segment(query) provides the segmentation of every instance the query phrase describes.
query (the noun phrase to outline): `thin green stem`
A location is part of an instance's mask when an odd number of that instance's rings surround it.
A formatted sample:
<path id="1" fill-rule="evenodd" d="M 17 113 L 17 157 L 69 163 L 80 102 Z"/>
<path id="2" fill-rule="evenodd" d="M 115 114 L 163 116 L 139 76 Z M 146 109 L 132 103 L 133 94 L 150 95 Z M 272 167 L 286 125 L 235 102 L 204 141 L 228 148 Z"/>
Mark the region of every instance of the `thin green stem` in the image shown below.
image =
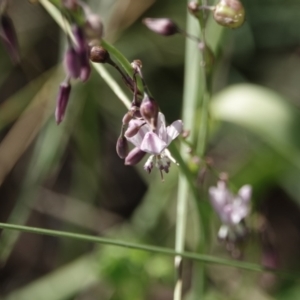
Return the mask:
<path id="1" fill-rule="evenodd" d="M 197 90 L 196 88 L 199 84 L 199 74 L 200 56 L 194 41 L 188 38 L 186 40 L 186 56 L 183 103 L 183 121 L 186 129 L 190 130 L 194 128 L 195 117 L 195 113 L 197 105 Z M 190 193 L 190 190 L 187 180 L 191 180 L 192 184 L 189 186 L 194 186 L 192 180 L 180 175 L 178 183 L 177 208 L 176 219 L 176 231 L 175 252 L 184 252 L 185 238 L 186 218 L 187 212 L 187 205 Z M 174 291 L 174 300 L 182 300 L 182 256 L 179 255 L 175 257 L 176 281 Z M 198 36 L 197 25 L 196 21 L 188 14 L 187 17 L 187 31 L 194 36 Z M 188 161 L 188 148 L 185 144 L 181 144 L 181 156 L 184 161 Z M 194 140 L 194 133 L 193 130 L 188 138 L 189 143 Z M 196 200 L 198 197 L 194 187 L 193 194 Z"/>
<path id="2" fill-rule="evenodd" d="M 44 235 L 57 237 L 68 238 L 107 245 L 115 246 L 138 250 L 150 252 L 163 254 L 171 256 L 179 255 L 188 259 L 194 260 L 206 263 L 222 265 L 241 269 L 249 271 L 260 272 L 269 272 L 277 274 L 282 276 L 287 277 L 298 279 L 300 274 L 283 271 L 277 271 L 265 268 L 260 265 L 252 263 L 230 260 L 212 256 L 211 255 L 197 254 L 189 252 L 179 252 L 172 249 L 148 245 L 137 244 L 129 242 L 94 236 L 70 232 L 45 229 L 35 227 L 12 224 L 0 223 L 0 228 L 10 230 L 14 230 L 18 231 Z"/>

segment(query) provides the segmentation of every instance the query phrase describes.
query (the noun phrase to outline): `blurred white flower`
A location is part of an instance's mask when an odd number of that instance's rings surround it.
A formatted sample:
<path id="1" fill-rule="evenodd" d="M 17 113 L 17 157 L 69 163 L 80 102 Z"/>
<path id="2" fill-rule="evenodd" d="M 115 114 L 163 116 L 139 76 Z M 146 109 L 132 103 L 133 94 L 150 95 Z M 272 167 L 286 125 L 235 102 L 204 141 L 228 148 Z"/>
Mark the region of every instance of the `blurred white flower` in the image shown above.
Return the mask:
<path id="1" fill-rule="evenodd" d="M 250 202 L 252 191 L 251 185 L 245 185 L 239 190 L 237 195 L 233 195 L 228 189 L 224 181 L 219 181 L 216 187 L 210 187 L 209 192 L 210 200 L 213 207 L 219 216 L 223 224 L 220 229 L 218 233 L 219 238 L 224 239 L 229 238 L 227 239 L 233 240 L 238 237 L 242 237 L 246 232 L 246 228 L 242 222 L 245 217 L 250 213 Z"/>

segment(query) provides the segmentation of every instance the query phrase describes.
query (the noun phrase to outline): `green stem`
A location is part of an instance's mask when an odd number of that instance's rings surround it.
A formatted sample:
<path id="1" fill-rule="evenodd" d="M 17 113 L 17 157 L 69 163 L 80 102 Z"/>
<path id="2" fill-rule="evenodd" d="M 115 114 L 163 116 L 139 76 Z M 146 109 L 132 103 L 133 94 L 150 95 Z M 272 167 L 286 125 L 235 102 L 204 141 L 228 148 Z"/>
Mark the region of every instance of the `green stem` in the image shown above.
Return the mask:
<path id="1" fill-rule="evenodd" d="M 197 91 L 196 87 L 198 86 L 199 74 L 200 56 L 194 41 L 187 38 L 186 41 L 185 76 L 184 85 L 183 108 L 183 120 L 185 128 L 190 130 L 194 127 L 195 117 L 195 113 L 197 105 Z M 175 251 L 180 252 L 184 252 L 187 205 L 190 192 L 189 186 L 187 183 L 188 178 L 181 175 L 180 174 L 178 184 L 177 208 L 176 219 L 176 232 Z M 182 300 L 182 256 L 178 255 L 175 259 L 176 277 L 176 281 L 174 291 L 174 300 Z M 198 35 L 196 22 L 188 13 L 187 18 L 187 32 L 196 36 Z M 188 161 L 188 148 L 185 144 L 181 144 L 181 156 L 184 161 Z M 192 131 L 187 141 L 192 142 L 194 138 Z M 193 191 L 196 200 L 198 199 L 197 195 L 198 193 Z"/>
<path id="2" fill-rule="evenodd" d="M 189 252 L 179 252 L 172 249 L 148 245 L 142 245 L 124 241 L 114 240 L 107 238 L 76 233 L 70 232 L 45 229 L 35 227 L 18 225 L 12 224 L 0 223 L 0 228 L 10 230 L 14 230 L 18 231 L 44 235 L 57 237 L 68 238 L 107 245 L 115 246 L 144 251 L 163 254 L 171 256 L 181 255 L 179 256 L 189 259 L 206 263 L 221 265 L 242 269 L 249 271 L 260 272 L 269 272 L 277 274 L 286 277 L 295 278 L 295 279 L 299 278 L 299 273 L 290 272 L 282 271 L 277 271 L 265 268 L 260 265 L 252 263 L 230 260 L 212 256 L 211 255 L 197 254 Z"/>

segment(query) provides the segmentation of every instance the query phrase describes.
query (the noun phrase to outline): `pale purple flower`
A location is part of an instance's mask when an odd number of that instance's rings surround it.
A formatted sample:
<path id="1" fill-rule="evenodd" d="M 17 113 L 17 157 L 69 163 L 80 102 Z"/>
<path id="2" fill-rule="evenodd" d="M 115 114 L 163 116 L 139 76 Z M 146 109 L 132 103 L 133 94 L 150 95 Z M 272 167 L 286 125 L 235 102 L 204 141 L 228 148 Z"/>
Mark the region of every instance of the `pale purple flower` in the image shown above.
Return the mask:
<path id="1" fill-rule="evenodd" d="M 237 195 L 233 195 L 228 189 L 224 181 L 219 181 L 216 187 L 210 187 L 209 192 L 210 200 L 213 207 L 219 216 L 223 224 L 220 229 L 218 234 L 219 238 L 223 239 L 227 238 L 234 239 L 238 236 L 243 236 L 246 230 L 243 221 L 246 216 L 250 213 L 250 202 L 252 191 L 251 185 L 245 185 L 239 190 Z"/>
<path id="2" fill-rule="evenodd" d="M 142 151 L 151 154 L 144 167 L 144 169 L 150 173 L 154 166 L 158 167 L 161 172 L 164 171 L 168 173 L 171 161 L 176 163 L 175 159 L 172 157 L 170 152 L 167 148 L 174 139 L 176 139 L 183 129 L 183 124 L 181 120 L 174 121 L 170 126 L 166 126 L 165 120 L 165 116 L 159 111 L 158 116 L 156 129 L 153 131 L 151 127 L 144 120 L 140 119 L 133 119 L 129 122 L 128 127 L 125 133 L 125 136 L 128 140 Z"/>

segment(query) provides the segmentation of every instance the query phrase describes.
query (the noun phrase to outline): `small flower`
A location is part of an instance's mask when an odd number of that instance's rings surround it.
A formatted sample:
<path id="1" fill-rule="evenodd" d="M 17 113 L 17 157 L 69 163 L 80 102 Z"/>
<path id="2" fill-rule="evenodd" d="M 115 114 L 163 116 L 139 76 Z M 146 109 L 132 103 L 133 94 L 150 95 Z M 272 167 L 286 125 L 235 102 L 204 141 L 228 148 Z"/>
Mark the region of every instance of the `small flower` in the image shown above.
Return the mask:
<path id="1" fill-rule="evenodd" d="M 161 172 L 164 171 L 168 173 L 171 161 L 176 163 L 175 159 L 171 155 L 171 154 L 167 148 L 174 139 L 182 132 L 183 128 L 183 124 L 181 120 L 178 120 L 174 122 L 169 126 L 166 127 L 164 115 L 159 111 L 156 129 L 153 131 L 149 124 L 142 120 L 133 119 L 129 123 L 128 128 L 125 133 L 125 137 L 133 144 L 142 151 L 151 154 L 144 167 L 144 169 L 150 173 L 154 166 L 155 165 Z M 133 128 L 139 128 L 136 134 L 132 136 L 132 132 L 134 132 Z"/>
<path id="2" fill-rule="evenodd" d="M 235 240 L 236 238 L 244 236 L 246 232 L 246 229 L 243 222 L 244 218 L 250 213 L 250 205 L 249 203 L 251 198 L 252 190 L 251 185 L 244 185 L 239 191 L 237 195 L 232 195 L 230 191 L 228 190 L 225 181 L 219 181 L 216 187 L 210 187 L 209 192 L 210 200 L 213 207 L 219 216 L 223 224 L 219 230 L 218 235 L 220 239 L 224 239 Z"/>
<path id="3" fill-rule="evenodd" d="M 151 30 L 161 35 L 168 36 L 173 35 L 179 32 L 179 30 L 177 26 L 171 19 L 165 18 L 145 18 L 143 21 L 144 24 Z"/>

